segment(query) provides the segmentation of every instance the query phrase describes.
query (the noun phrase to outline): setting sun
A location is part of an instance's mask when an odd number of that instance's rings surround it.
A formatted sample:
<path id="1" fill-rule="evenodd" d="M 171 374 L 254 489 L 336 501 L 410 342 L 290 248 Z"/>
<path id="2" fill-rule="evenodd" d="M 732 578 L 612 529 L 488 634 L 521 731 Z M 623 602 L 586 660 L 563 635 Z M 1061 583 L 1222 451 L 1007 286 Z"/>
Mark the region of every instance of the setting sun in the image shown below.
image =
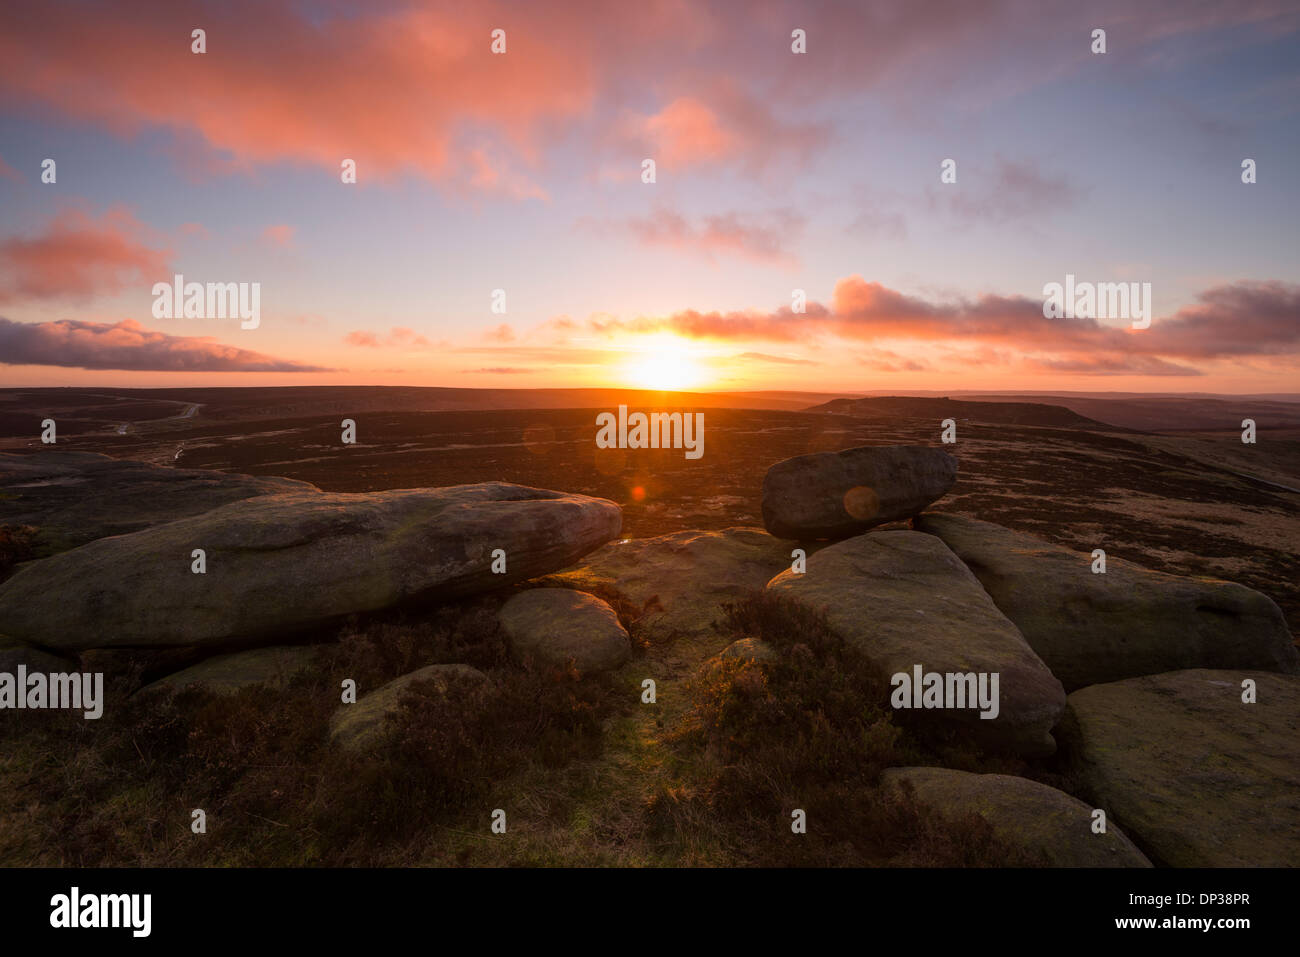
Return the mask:
<path id="1" fill-rule="evenodd" d="M 691 354 L 691 344 L 673 336 L 655 335 L 625 362 L 621 368 L 621 377 L 626 385 L 662 391 L 674 391 L 700 386 L 708 376 L 707 370 L 702 367 L 697 356 Z"/>
<path id="2" fill-rule="evenodd" d="M 698 381 L 700 374 L 699 368 L 690 358 L 680 354 L 652 354 L 635 360 L 628 365 L 628 374 L 633 384 L 652 389 L 666 391 L 678 390 L 689 387 Z"/>

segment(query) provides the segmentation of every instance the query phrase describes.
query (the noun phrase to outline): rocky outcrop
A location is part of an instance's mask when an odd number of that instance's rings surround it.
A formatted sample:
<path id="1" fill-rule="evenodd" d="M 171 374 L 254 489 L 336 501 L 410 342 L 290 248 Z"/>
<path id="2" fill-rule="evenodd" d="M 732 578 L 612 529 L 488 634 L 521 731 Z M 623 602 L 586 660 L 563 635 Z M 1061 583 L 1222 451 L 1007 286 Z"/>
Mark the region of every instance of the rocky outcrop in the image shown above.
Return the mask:
<path id="1" fill-rule="evenodd" d="M 915 797 L 947 818 L 958 818 L 974 812 L 986 821 L 999 839 L 1054 867 L 1152 867 L 1146 856 L 1113 824 L 1108 824 L 1105 833 L 1094 833 L 1093 808 L 1059 790 L 1026 778 L 1000 774 L 979 774 L 937 767 L 889 768 L 882 773 L 882 783 L 887 789 L 910 785 Z"/>
<path id="2" fill-rule="evenodd" d="M 631 652 L 630 638 L 611 606 L 592 595 L 564 588 L 536 588 L 512 596 L 498 612 L 501 625 L 517 657 L 562 667 L 571 661 L 581 673 L 594 673 L 615 669 L 627 661 Z"/>
<path id="3" fill-rule="evenodd" d="M 1257 671 L 1193 669 L 1089 686 L 1072 693 L 1059 733 L 1062 750 L 1088 799 L 1107 812 L 1157 863 L 1177 867 L 1295 867 L 1300 853 L 1300 677 Z M 1243 702 L 1245 680 L 1255 683 L 1256 703 Z"/>
<path id="4" fill-rule="evenodd" d="M 957 471 L 957 459 L 940 449 L 921 446 L 884 446 L 859 448 L 797 456 L 770 467 L 762 485 L 762 514 L 765 527 L 775 536 L 799 540 L 837 539 L 855 535 L 875 526 L 911 517 L 944 495 L 953 486 Z"/>
<path id="5" fill-rule="evenodd" d="M 994 524 L 952 514 L 926 513 L 914 519 L 914 528 L 938 537 L 972 570 L 1000 610 L 1017 625 L 1025 639 L 1069 691 L 1093 684 L 1188 668 L 1254 668 L 1292 674 L 1300 673 L 1300 661 L 1281 610 L 1270 598 L 1243 585 L 1206 578 L 1185 578 L 1146 569 L 1109 555 L 1105 573 L 1093 574 L 1091 557 Z"/>
<path id="6" fill-rule="evenodd" d="M 631 628 L 634 636 L 662 644 L 676 638 L 697 638 L 713 634 L 712 624 L 723 615 L 723 606 L 763 587 L 777 572 L 791 566 L 791 546 L 759 529 L 737 527 L 719 531 L 686 531 L 645 539 L 614 542 L 593 553 L 582 565 L 548 577 L 543 582 L 585 590 L 611 588 L 645 611 Z"/>
<path id="7" fill-rule="evenodd" d="M 49 450 L 23 455 L 0 453 L 0 525 L 30 525 L 36 528 L 34 547 L 38 555 L 49 555 L 109 536 L 127 534 L 255 496 L 293 492 L 316 492 L 315 485 L 292 479 L 229 474 L 220 471 L 165 468 L 141 462 L 119 460 L 91 452 Z"/>
<path id="8" fill-rule="evenodd" d="M 620 506 L 606 500 L 502 483 L 350 494 L 313 492 L 260 496 L 127 535 L 101 539 L 23 567 L 0 587 L 0 617 L 11 637 L 56 649 L 281 642 L 286 633 L 319 625 L 348 614 L 376 610 L 410 601 L 447 599 L 486 591 L 563 568 L 617 535 L 621 524 Z M 204 550 L 205 574 L 192 571 L 195 549 Z"/>
<path id="9" fill-rule="evenodd" d="M 454 685 L 485 680 L 485 674 L 464 664 L 445 664 L 428 666 L 402 676 L 359 698 L 355 704 L 343 705 L 330 721 L 330 739 L 333 744 L 346 749 L 363 750 L 372 746 L 382 738 L 387 718 L 399 710 L 403 696 L 417 683 L 428 682 L 437 694 L 445 696 Z"/>
<path id="10" fill-rule="evenodd" d="M 918 728 L 956 732 L 989 748 L 1034 756 L 1051 754 L 1055 746 L 1050 732 L 1065 707 L 1065 694 L 1061 686 L 1025 642 L 1014 625 L 1000 613 L 974 576 L 944 544 L 933 536 L 907 530 L 888 530 L 862 535 L 825 548 L 809 558 L 805 574 L 784 571 L 767 586 L 823 612 L 832 628 L 871 659 L 886 675 L 905 674 L 911 679 L 917 665 L 925 673 L 998 675 L 997 717 L 983 719 L 975 705 L 914 710 L 909 717 Z"/>

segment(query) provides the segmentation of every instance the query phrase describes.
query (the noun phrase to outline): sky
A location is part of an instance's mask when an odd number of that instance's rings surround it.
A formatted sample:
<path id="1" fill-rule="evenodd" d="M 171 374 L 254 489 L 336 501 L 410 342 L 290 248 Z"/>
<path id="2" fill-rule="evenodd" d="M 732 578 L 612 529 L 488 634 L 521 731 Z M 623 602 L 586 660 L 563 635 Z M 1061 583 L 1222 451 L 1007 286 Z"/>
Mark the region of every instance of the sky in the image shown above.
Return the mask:
<path id="1" fill-rule="evenodd" d="M 0 6 L 0 386 L 177 386 L 380 384 L 507 388 L 605 386 L 723 390 L 1035 390 L 1259 393 L 1300 391 L 1300 4 L 1278 0 L 1105 2 L 554 2 L 71 2 Z M 168 315 L 155 289 L 183 282 L 258 284 L 258 318 Z M 1073 283 L 1133 283 L 1149 314 L 1045 314 L 1046 289 Z"/>

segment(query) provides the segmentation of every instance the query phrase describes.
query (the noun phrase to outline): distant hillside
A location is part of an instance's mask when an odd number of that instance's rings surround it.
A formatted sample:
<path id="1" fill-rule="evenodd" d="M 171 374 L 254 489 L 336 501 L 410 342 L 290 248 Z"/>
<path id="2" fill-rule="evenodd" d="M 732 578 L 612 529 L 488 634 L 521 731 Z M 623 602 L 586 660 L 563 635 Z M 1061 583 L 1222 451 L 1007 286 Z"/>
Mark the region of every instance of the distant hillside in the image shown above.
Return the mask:
<path id="1" fill-rule="evenodd" d="M 1300 428 L 1300 403 L 1267 396 L 1132 396 L 1102 397 L 1067 395 L 1037 395 L 1042 401 L 1070 409 L 1082 415 L 1095 417 L 1118 426 L 1147 431 L 1204 430 L 1238 431 L 1243 418 L 1254 419 L 1261 430 Z M 1018 402 L 1022 396 L 979 395 L 978 402 Z"/>
<path id="2" fill-rule="evenodd" d="M 1081 415 L 1062 406 L 1027 402 L 992 402 L 957 400 L 945 397 L 937 398 L 901 396 L 883 396 L 853 399 L 842 398 L 811 407 L 805 411 L 868 417 L 895 418 L 928 418 L 939 420 L 950 418 L 992 423 L 1064 428 L 1115 430 L 1114 426 Z"/>
<path id="3" fill-rule="evenodd" d="M 797 411 L 838 394 L 833 392 L 680 392 L 639 389 L 583 388 L 492 389 L 396 386 L 290 386 L 282 387 L 202 387 L 143 389 L 105 388 L 22 388 L 0 391 L 0 402 L 11 403 L 0 408 L 10 411 L 26 406 L 41 409 L 57 402 L 57 407 L 121 404 L 121 409 L 107 412 L 109 418 L 139 418 L 123 411 L 132 403 L 153 403 L 164 416 L 175 412 L 166 403 L 198 404 L 202 420 L 242 420 L 341 413 L 557 409 L 612 409 L 623 403 L 635 408 L 741 408 Z"/>

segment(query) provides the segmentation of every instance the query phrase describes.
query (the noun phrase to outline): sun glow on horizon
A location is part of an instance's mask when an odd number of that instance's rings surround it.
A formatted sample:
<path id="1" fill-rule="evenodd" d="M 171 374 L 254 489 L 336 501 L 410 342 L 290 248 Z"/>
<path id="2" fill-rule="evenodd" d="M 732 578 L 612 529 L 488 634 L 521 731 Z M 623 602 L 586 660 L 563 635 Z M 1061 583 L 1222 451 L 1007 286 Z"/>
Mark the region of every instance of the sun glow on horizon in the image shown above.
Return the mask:
<path id="1" fill-rule="evenodd" d="M 619 369 L 621 378 L 628 384 L 657 391 L 679 391 L 702 385 L 710 378 L 709 372 L 700 364 L 698 355 L 693 354 L 692 345 L 674 336 L 654 336 L 650 342 L 638 346 L 636 351 Z"/>
<path id="2" fill-rule="evenodd" d="M 700 370 L 690 358 L 681 355 L 653 354 L 633 361 L 627 368 L 627 374 L 634 384 L 658 391 L 680 391 L 697 383 L 700 377 Z"/>

